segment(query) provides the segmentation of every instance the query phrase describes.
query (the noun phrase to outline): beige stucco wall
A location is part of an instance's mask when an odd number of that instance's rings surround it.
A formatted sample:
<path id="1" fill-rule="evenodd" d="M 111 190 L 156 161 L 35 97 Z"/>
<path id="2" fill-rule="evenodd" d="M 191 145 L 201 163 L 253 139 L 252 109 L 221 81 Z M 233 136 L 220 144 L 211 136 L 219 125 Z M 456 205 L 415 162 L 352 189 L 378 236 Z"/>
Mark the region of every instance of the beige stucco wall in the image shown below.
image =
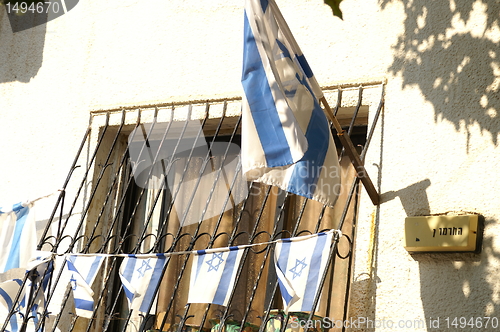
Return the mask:
<path id="1" fill-rule="evenodd" d="M 380 324 L 392 320 L 395 326 L 402 320 L 414 329 L 420 331 L 479 330 L 470 326 L 462 329 L 447 325 L 446 317 L 451 323 L 455 317 L 498 317 L 499 305 L 499 288 L 497 278 L 499 271 L 498 247 L 499 191 L 497 167 L 499 163 L 498 138 L 500 127 L 498 112 L 500 105 L 498 94 L 500 74 L 498 70 L 499 30 L 499 4 L 476 2 L 458 4 L 454 2 L 404 2 L 405 8 L 398 1 L 386 2 L 388 7 L 381 12 L 385 15 L 392 7 L 395 27 L 401 18 L 405 30 L 395 33 L 399 39 L 389 46 L 393 53 L 387 71 L 388 81 L 385 112 L 382 116 L 379 131 L 383 143 L 369 152 L 381 173 L 380 183 L 383 203 L 372 215 L 376 225 L 371 231 L 376 241 L 370 243 L 369 207 L 360 221 L 352 314 L 364 317 L 371 317 Z M 445 213 L 449 211 L 481 213 L 485 218 L 485 227 L 483 249 L 482 254 L 425 254 L 409 256 L 403 247 L 405 216 Z M 420 320 L 425 321 L 426 328 L 415 329 Z M 496 330 L 490 325 L 486 330 Z"/>
<path id="2" fill-rule="evenodd" d="M 386 104 L 367 158 L 367 169 L 382 193 L 382 204 L 376 209 L 364 193 L 360 210 L 351 312 L 352 316 L 384 321 L 439 319 L 443 331 L 446 317 L 500 316 L 500 284 L 496 281 L 500 268 L 500 244 L 498 240 L 500 213 L 500 174 L 497 170 L 500 157 L 498 144 L 500 101 L 498 94 L 500 79 L 499 47 L 500 37 L 498 1 L 466 1 L 344 0 L 344 21 L 335 18 L 321 0 L 278 0 L 278 4 L 322 86 L 386 79 Z M 0 153 L 0 202 L 40 196 L 53 191 L 62 185 L 87 125 L 90 111 L 123 106 L 240 95 L 243 0 L 188 0 L 152 1 L 113 0 L 102 2 L 82 1 L 67 14 L 42 26 L 12 34 L 5 11 L 0 11 Z M 421 255 L 411 257 L 403 248 L 405 216 L 436 214 L 449 211 L 470 211 L 484 214 L 486 222 L 482 254 Z M 421 327 L 419 331 L 436 330 Z"/>

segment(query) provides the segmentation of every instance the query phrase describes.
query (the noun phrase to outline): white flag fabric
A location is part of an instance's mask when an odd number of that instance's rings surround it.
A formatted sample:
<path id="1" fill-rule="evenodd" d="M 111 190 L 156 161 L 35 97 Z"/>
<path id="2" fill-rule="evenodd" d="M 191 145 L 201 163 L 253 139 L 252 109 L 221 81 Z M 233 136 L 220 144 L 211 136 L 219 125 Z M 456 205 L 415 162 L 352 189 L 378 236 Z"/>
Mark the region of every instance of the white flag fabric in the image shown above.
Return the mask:
<path id="1" fill-rule="evenodd" d="M 278 186 L 282 189 L 320 202 L 330 206 L 334 205 L 340 191 L 340 170 L 336 150 L 327 119 L 318 101 L 322 96 L 321 90 L 313 74 L 280 12 L 274 0 L 246 0 L 245 11 L 244 42 L 244 52 L 242 82 L 245 96 L 242 107 L 242 166 L 247 179 Z"/>
<path id="2" fill-rule="evenodd" d="M 7 208 L 0 208 L 0 274 L 8 270 L 14 268 L 25 267 L 28 262 L 32 257 L 37 245 L 36 226 L 34 215 L 31 211 L 35 203 L 19 203 Z"/>
<path id="3" fill-rule="evenodd" d="M 281 240 L 276 243 L 274 258 L 276 270 L 284 307 L 286 312 L 291 311 L 312 311 L 314 299 L 319 288 L 322 275 L 323 275 L 329 256 L 330 246 L 332 241 L 333 231 Z"/>
<path id="4" fill-rule="evenodd" d="M 70 255 L 66 259 L 66 270 L 71 274 L 70 282 L 73 293 L 75 305 L 75 314 L 82 317 L 90 318 L 92 317 L 94 305 L 93 296 L 94 293 L 91 288 L 92 284 L 100 270 L 103 260 L 103 256 Z"/>
<path id="5" fill-rule="evenodd" d="M 119 274 L 124 290 L 126 296 L 128 300 L 130 310 L 138 311 L 142 313 L 148 313 L 148 309 L 155 298 L 157 288 L 161 279 L 163 268 L 170 258 L 165 254 L 156 254 L 148 256 L 140 255 L 130 255 L 124 259 L 120 267 Z"/>
<path id="6" fill-rule="evenodd" d="M 188 296 L 188 303 L 209 303 L 227 306 L 232 291 L 234 287 L 237 272 L 244 250 L 238 247 L 227 247 L 224 251 L 218 250 L 201 250 L 197 251 L 193 258 L 190 280 L 190 284 Z"/>

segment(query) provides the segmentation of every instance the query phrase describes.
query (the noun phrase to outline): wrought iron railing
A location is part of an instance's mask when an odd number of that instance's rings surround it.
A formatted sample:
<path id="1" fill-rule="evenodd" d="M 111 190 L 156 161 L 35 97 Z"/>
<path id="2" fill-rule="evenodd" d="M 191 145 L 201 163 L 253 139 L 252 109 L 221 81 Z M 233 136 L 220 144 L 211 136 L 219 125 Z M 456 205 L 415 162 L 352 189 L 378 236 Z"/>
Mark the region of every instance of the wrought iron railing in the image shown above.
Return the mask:
<path id="1" fill-rule="evenodd" d="M 342 230 L 342 236 L 333 242 L 328 267 L 321 280 L 321 292 L 316 295 L 316 313 L 297 313 L 295 317 L 327 317 L 329 322 L 346 319 L 348 314 L 349 294 L 360 184 L 340 145 L 336 141 L 342 170 L 342 190 L 334 209 L 263 184 L 243 181 L 239 159 L 240 131 L 240 98 L 199 102 L 174 103 L 94 112 L 41 240 L 39 249 L 52 252 L 56 258 L 69 253 L 105 254 L 107 258 L 94 284 L 94 310 L 91 319 L 75 316 L 71 290 L 64 278 L 61 267 L 65 262 L 55 259 L 56 265 L 45 292 L 46 302 L 35 311 L 37 317 L 23 316 L 23 328 L 47 331 L 195 331 L 238 326 L 249 331 L 269 331 L 277 321 L 282 332 L 288 318 L 282 315 L 278 283 L 273 273 L 272 246 L 269 241 L 334 229 Z M 123 258 L 117 254 L 166 253 L 257 243 L 265 243 L 245 250 L 228 307 L 208 304 L 187 304 L 186 299 L 189 285 L 190 255 L 185 253 L 169 260 L 163 271 L 162 281 L 156 291 L 156 300 L 150 304 L 149 314 L 138 314 L 129 310 L 118 275 L 118 268 Z M 383 105 L 383 84 L 377 82 L 371 84 L 347 85 L 325 89 L 325 94 L 335 107 L 334 111 L 364 159 Z M 9 320 L 19 313 L 19 305 L 14 304 L 2 328 L 8 329 Z M 20 291 L 15 300 L 18 304 L 24 299 L 28 305 L 35 305 L 35 295 L 26 300 Z M 26 288 L 33 276 L 28 274 L 23 282 Z M 343 330 L 342 326 L 333 326 L 335 330 Z M 147 167 L 139 166 L 140 162 L 148 163 Z"/>

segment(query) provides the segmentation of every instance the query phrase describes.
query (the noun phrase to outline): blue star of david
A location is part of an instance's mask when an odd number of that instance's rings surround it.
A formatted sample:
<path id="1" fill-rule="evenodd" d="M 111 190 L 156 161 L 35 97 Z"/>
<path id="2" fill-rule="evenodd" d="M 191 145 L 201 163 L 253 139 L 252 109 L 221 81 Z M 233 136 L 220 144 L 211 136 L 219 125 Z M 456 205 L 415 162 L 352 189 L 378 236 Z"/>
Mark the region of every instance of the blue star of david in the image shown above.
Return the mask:
<path id="1" fill-rule="evenodd" d="M 302 260 L 296 259 L 296 263 L 294 267 L 292 269 L 288 270 L 293 273 L 293 275 L 292 279 L 295 279 L 296 277 L 300 277 L 302 272 L 307 266 L 307 265 L 305 262 L 305 258 L 306 260 L 305 256 Z"/>
<path id="2" fill-rule="evenodd" d="M 72 275 L 70 280 L 71 286 L 73 290 L 76 290 L 77 286 L 77 281 L 74 277 L 74 275 Z"/>
<path id="3" fill-rule="evenodd" d="M 152 268 L 149 264 L 149 259 L 145 260 L 143 260 L 142 264 L 137 271 L 142 278 L 148 270 L 152 269 Z"/>
<path id="4" fill-rule="evenodd" d="M 213 270 L 218 271 L 219 266 L 224 262 L 224 259 L 222 257 L 223 253 L 213 253 L 212 256 L 212 258 L 206 262 L 209 266 L 208 272 L 212 271 Z"/>

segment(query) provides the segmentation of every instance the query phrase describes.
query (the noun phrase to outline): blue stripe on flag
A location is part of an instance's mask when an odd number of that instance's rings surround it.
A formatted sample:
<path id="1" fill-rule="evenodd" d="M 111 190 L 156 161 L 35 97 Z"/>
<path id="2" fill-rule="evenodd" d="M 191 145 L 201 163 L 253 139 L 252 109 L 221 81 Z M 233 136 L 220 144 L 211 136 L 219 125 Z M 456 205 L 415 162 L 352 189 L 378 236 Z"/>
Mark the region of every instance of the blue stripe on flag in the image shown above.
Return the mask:
<path id="1" fill-rule="evenodd" d="M 12 316 L 11 317 L 10 324 L 11 330 L 6 330 L 6 332 L 16 332 L 18 331 L 17 318 L 16 320 L 15 315 L 14 315 Z"/>
<path id="2" fill-rule="evenodd" d="M 135 269 L 136 262 L 139 261 L 134 257 L 136 256 L 132 256 L 129 258 L 127 258 L 127 262 L 124 270 L 122 275 L 125 279 L 126 280 L 130 282 L 132 280 L 132 276 Z"/>
<path id="3" fill-rule="evenodd" d="M 206 250 L 197 250 L 196 253 L 197 255 L 196 260 L 197 258 L 197 263 L 195 281 L 196 281 L 200 273 L 204 259 L 206 254 Z"/>
<path id="4" fill-rule="evenodd" d="M 44 291 L 46 290 L 52 274 L 54 267 L 54 263 L 53 261 L 49 261 L 47 264 L 46 270 L 44 272 L 44 278 L 42 282 L 42 287 Z"/>
<path id="5" fill-rule="evenodd" d="M 223 272 L 212 303 L 222 305 L 224 305 L 224 301 L 228 293 L 233 290 L 228 288 L 232 281 L 233 270 L 235 269 L 236 265 L 236 259 L 238 255 L 238 251 L 230 251 L 227 258 L 225 263 Z"/>
<path id="6" fill-rule="evenodd" d="M 282 242 L 280 254 L 278 260 L 278 266 L 279 268 L 283 273 L 284 276 L 286 273 L 287 265 L 290 253 L 291 243 L 292 243 L 291 239 L 281 239 Z M 280 288 L 281 293 L 284 300 L 287 304 L 292 300 L 293 296 L 287 292 L 287 288 L 283 283 L 283 281 L 278 278 L 278 281 Z"/>
<path id="7" fill-rule="evenodd" d="M 15 213 L 17 218 L 15 228 L 12 239 L 12 245 L 10 249 L 9 255 L 5 267 L 5 271 L 14 268 L 18 268 L 20 263 L 20 255 L 21 245 L 20 241 L 22 232 L 27 219 L 27 216 L 29 212 L 29 207 L 24 207 L 20 204 L 13 205 L 13 210 Z"/>
<path id="8" fill-rule="evenodd" d="M 263 12 L 265 13 L 268 6 L 268 0 L 260 0 L 261 5 L 262 9 Z"/>
<path id="9" fill-rule="evenodd" d="M 286 271 L 288 262 L 290 249 L 291 247 L 291 243 L 292 241 L 288 239 L 283 239 L 282 242 L 280 254 L 278 261 L 278 265 L 282 271 Z"/>
<path id="10" fill-rule="evenodd" d="M 103 257 L 96 257 L 93 262 L 88 274 L 85 279 L 85 282 L 90 285 L 91 282 L 93 278 L 96 274 L 98 270 L 100 267 L 100 262 L 102 258 Z"/>
<path id="11" fill-rule="evenodd" d="M 287 292 L 287 287 L 285 287 L 285 286 L 280 278 L 278 278 L 278 282 L 280 289 L 282 297 L 287 305 L 293 298 L 293 296 Z"/>
<path id="12" fill-rule="evenodd" d="M 276 39 L 276 42 L 282 52 L 281 55 L 285 57 L 287 57 L 292 60 L 292 58 L 290 52 L 286 46 L 286 45 L 281 42 L 280 40 Z"/>
<path id="13" fill-rule="evenodd" d="M 202 266 L 207 256 L 205 253 L 197 256 L 197 260 L 196 273 L 195 282 L 198 278 L 198 276 L 199 276 L 202 269 Z"/>
<path id="14" fill-rule="evenodd" d="M 37 304 L 33 304 L 35 305 L 32 305 L 31 313 L 33 320 L 33 322 L 35 326 L 38 325 L 39 320 L 38 311 L 39 305 Z"/>
<path id="15" fill-rule="evenodd" d="M 319 274 L 321 265 L 322 258 L 322 252 L 327 244 L 326 242 L 328 238 L 324 233 L 322 234 L 318 234 L 317 240 L 315 245 L 310 264 L 309 274 L 308 275 L 306 287 L 302 304 L 302 311 L 312 311 L 317 288 L 319 282 L 321 277 Z"/>
<path id="16" fill-rule="evenodd" d="M 305 73 L 308 78 L 309 78 L 313 77 L 313 73 L 304 55 L 296 55 L 296 57 Z"/>
<path id="17" fill-rule="evenodd" d="M 308 142 L 308 149 L 301 160 L 296 163 L 288 187 L 290 191 L 300 195 L 311 199 L 315 191 L 313 188 L 316 184 L 322 170 L 326 155 L 328 150 L 330 138 L 330 129 L 326 117 L 315 97 L 314 99 L 314 107 L 306 133 L 306 137 Z M 305 80 L 303 82 L 311 93 L 312 93 Z M 331 187 L 329 191 L 334 190 Z"/>
<path id="18" fill-rule="evenodd" d="M 156 262 L 149 284 L 142 301 L 139 311 L 148 313 L 149 306 L 152 302 L 159 282 L 162 275 L 162 271 L 164 266 L 166 262 L 166 257 L 159 257 Z"/>
<path id="19" fill-rule="evenodd" d="M 281 121 L 278 115 L 275 103 L 256 43 L 255 39 L 246 14 L 245 12 L 244 23 L 244 53 L 242 83 L 252 116 L 264 152 L 268 167 L 274 167 L 292 164 L 293 160 L 289 146 L 284 133 Z M 256 112 L 259 116 L 253 116 Z"/>
<path id="20" fill-rule="evenodd" d="M 68 269 L 68 270 L 76 272 L 78 272 L 78 271 L 75 266 L 73 262 L 72 260 L 71 262 L 71 258 L 66 261 L 66 262 Z"/>
<path id="21" fill-rule="evenodd" d="M 126 287 L 125 286 L 124 284 L 123 287 L 123 288 L 125 295 L 129 301 L 131 303 L 135 295 L 135 294 Z"/>
<path id="22" fill-rule="evenodd" d="M 24 208 L 25 206 L 24 207 L 22 203 L 17 203 L 13 205 L 12 210 L 13 212 L 17 212 Z"/>
<path id="23" fill-rule="evenodd" d="M 93 301 L 89 301 L 75 298 L 74 300 L 75 304 L 75 308 L 77 308 L 81 310 L 92 311 L 93 311 Z"/>
<path id="24" fill-rule="evenodd" d="M 127 262 L 124 270 L 122 276 L 125 277 L 123 278 L 129 282 L 132 280 L 132 276 L 135 269 L 135 265 L 137 260 L 134 255 L 132 255 L 127 258 Z M 124 285 L 123 289 L 126 296 L 130 303 L 131 303 L 135 295 L 135 294 Z"/>

